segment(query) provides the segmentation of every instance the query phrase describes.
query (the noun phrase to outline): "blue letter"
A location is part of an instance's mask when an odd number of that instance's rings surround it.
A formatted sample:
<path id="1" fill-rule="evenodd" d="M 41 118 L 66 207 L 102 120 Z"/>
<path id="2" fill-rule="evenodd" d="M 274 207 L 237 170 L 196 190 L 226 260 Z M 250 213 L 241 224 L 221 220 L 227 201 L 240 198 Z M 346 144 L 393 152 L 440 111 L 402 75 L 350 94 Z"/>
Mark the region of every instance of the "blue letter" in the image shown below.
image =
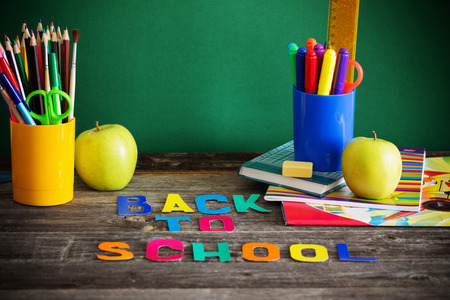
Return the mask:
<path id="1" fill-rule="evenodd" d="M 118 214 L 121 215 L 135 215 L 146 214 L 151 213 L 152 209 L 150 205 L 146 203 L 146 197 L 142 196 L 118 196 L 117 198 L 118 210 Z M 144 209 L 142 211 L 138 211 L 130 212 L 129 209 L 130 206 L 140 206 Z M 129 199 L 137 199 L 137 201 L 130 202 Z"/>
<path id="2" fill-rule="evenodd" d="M 221 195 L 201 195 L 203 196 L 198 196 L 195 200 L 197 207 L 198 211 L 205 214 L 219 214 L 226 213 L 230 212 L 230 208 L 229 206 L 220 208 L 221 209 L 214 210 L 210 210 L 206 208 L 206 201 L 209 200 L 215 200 L 221 202 L 228 202 L 225 196 Z"/>
<path id="3" fill-rule="evenodd" d="M 169 231 L 180 231 L 179 222 L 177 221 L 182 220 L 190 221 L 190 217 L 189 216 L 171 217 L 167 217 L 155 216 L 156 221 L 161 220 L 166 220 L 168 224 Z"/>
<path id="4" fill-rule="evenodd" d="M 347 244 L 337 244 L 337 248 L 339 257 L 340 260 L 355 261 L 377 261 L 376 257 L 367 258 L 355 257 L 351 257 L 349 254 L 348 247 L 347 249 Z"/>

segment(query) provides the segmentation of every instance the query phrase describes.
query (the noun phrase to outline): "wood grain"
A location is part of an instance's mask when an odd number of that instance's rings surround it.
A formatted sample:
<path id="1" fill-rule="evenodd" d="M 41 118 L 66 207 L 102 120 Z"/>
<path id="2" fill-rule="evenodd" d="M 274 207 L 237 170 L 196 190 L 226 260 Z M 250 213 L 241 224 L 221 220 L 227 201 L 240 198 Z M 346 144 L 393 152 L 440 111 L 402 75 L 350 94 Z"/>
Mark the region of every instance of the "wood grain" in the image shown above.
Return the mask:
<path id="1" fill-rule="evenodd" d="M 75 176 L 74 200 L 64 205 L 52 207 L 32 207 L 13 202 L 11 183 L 0 184 L 0 299 L 92 299 L 97 298 L 130 299 L 150 298 L 155 299 L 272 299 L 277 298 L 296 299 L 300 296 L 316 299 L 371 299 L 375 298 L 398 299 L 447 299 L 450 292 L 450 230 L 446 228 L 429 228 L 317 226 L 285 226 L 279 204 L 262 200 L 268 185 L 237 177 L 238 165 L 256 154 L 211 155 L 195 154 L 140 155 L 141 163 L 130 184 L 124 190 L 113 192 L 97 192 L 86 186 L 79 176 Z M 233 232 L 200 232 L 198 220 L 206 215 L 198 212 L 195 202 L 198 195 L 224 194 L 229 203 L 208 201 L 208 209 L 230 206 L 230 212 L 222 215 L 232 217 L 235 227 Z M 186 249 L 180 262 L 154 262 L 145 257 L 146 245 L 154 239 L 179 239 Z M 250 242 L 262 242 L 278 245 L 281 258 L 273 262 L 252 262 L 242 258 L 242 245 Z M 318 263 L 298 262 L 290 257 L 289 246 L 297 243 L 322 245 L 328 250 L 329 260 Z M 117 196 L 143 195 L 152 207 L 151 214 L 119 216 L 117 209 Z M 131 260 L 112 262 L 97 260 L 97 254 L 110 254 L 97 249 L 101 242 L 121 241 L 128 244 L 135 257 Z M 210 257 L 203 261 L 194 261 L 192 243 L 203 243 L 206 251 L 215 252 L 220 242 L 228 242 L 231 261 L 221 263 L 217 257 Z M 233 195 L 243 195 L 246 199 L 253 194 L 261 194 L 258 205 L 271 211 L 267 214 L 251 210 L 245 213 L 237 213 L 233 201 Z M 174 212 L 161 213 L 168 194 L 178 194 L 193 209 L 193 213 Z M 351 255 L 357 257 L 377 257 L 377 262 L 351 262 L 339 260 L 336 243 L 346 243 Z M 180 232 L 169 231 L 166 221 L 156 221 L 155 216 L 186 216 L 190 216 L 190 221 L 180 221 Z M 170 255 L 177 251 L 165 248 L 161 254 Z M 265 252 L 259 248 L 254 254 L 264 256 Z M 306 250 L 305 255 L 314 255 Z"/>

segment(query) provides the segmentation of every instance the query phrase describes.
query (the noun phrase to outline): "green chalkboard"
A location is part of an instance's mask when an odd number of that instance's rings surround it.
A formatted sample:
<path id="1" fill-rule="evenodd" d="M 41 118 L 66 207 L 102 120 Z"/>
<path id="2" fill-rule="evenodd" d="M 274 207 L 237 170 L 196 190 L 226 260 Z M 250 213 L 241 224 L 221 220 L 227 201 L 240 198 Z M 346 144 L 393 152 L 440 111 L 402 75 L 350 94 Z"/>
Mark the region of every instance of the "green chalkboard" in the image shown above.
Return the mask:
<path id="1" fill-rule="evenodd" d="M 328 1 L 278 0 L 128 0 L 50 1 L 5 1 L 0 12 L 0 33 L 13 38 L 18 35 L 24 18 L 30 28 L 35 29 L 40 17 L 46 27 L 52 20 L 57 27 L 79 28 L 76 101 L 77 134 L 93 127 L 96 120 L 103 124 L 119 123 L 128 128 L 137 141 L 139 152 L 215 152 L 266 151 L 292 139 L 292 84 L 287 49 L 288 43 L 304 44 L 308 38 L 313 37 L 322 43 L 326 40 L 328 16 Z M 444 53 L 448 47 L 446 11 L 435 3 L 425 5 L 420 1 L 362 1 L 360 7 L 356 59 L 364 68 L 364 79 L 356 93 L 355 136 L 371 136 L 371 130 L 377 131 L 379 138 L 386 139 L 401 147 L 423 147 L 429 150 L 450 150 L 449 117 L 450 102 L 447 95 L 450 84 L 448 73 L 450 64 Z M 10 153 L 8 112 L 5 106 L 0 111 L 1 140 L 0 153 Z"/>

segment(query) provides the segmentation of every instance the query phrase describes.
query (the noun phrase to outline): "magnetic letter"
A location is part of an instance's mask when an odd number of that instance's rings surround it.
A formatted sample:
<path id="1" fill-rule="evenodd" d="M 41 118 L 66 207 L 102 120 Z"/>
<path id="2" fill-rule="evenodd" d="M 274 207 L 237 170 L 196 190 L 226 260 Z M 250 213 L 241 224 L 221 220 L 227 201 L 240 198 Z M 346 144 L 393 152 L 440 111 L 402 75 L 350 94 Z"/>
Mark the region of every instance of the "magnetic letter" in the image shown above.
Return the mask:
<path id="1" fill-rule="evenodd" d="M 169 231 L 180 231 L 179 222 L 181 220 L 190 221 L 190 217 L 188 216 L 171 217 L 167 217 L 155 216 L 155 220 L 160 221 L 158 220 L 163 220 L 167 221 L 168 225 Z"/>
<path id="2" fill-rule="evenodd" d="M 230 212 L 230 206 L 223 207 L 219 209 L 215 210 L 210 210 L 206 208 L 206 201 L 209 200 L 215 200 L 219 202 L 228 202 L 225 196 L 221 195 L 200 195 L 202 196 L 198 196 L 195 200 L 197 207 L 198 211 L 205 214 L 219 214 L 226 213 Z"/>
<path id="3" fill-rule="evenodd" d="M 246 202 L 243 195 L 233 195 L 233 198 L 235 206 L 237 212 L 248 212 L 248 208 L 251 208 L 257 211 L 262 212 L 269 212 L 272 210 L 268 210 L 261 207 L 254 203 L 258 200 L 258 199 L 260 195 L 258 194 L 252 194 Z"/>
<path id="4" fill-rule="evenodd" d="M 150 205 L 146 203 L 146 197 L 136 195 L 138 196 L 118 196 L 117 198 L 118 210 L 118 214 L 121 215 L 135 215 L 146 214 L 151 213 L 152 209 Z M 130 206 L 140 206 L 144 209 L 142 211 L 130 212 L 129 209 Z M 129 199 L 137 199 L 137 201 L 129 201 Z"/>
<path id="5" fill-rule="evenodd" d="M 178 194 L 169 194 L 166 200 L 166 202 L 162 211 L 163 212 L 182 211 L 187 213 L 188 212 L 194 212 L 182 199 Z M 174 206 L 176 205 L 177 207 Z"/>
<path id="6" fill-rule="evenodd" d="M 324 246 L 311 244 L 295 244 L 290 246 L 290 252 L 291 258 L 298 261 L 309 262 L 318 262 L 325 261 L 329 258 L 327 249 Z M 314 249 L 315 251 L 315 256 L 313 257 L 306 257 L 302 255 L 302 250 L 304 249 Z"/>
<path id="7" fill-rule="evenodd" d="M 210 257 L 217 256 L 221 262 L 226 261 L 230 261 L 231 259 L 228 245 L 227 241 L 223 243 L 217 243 L 218 248 L 218 252 L 205 252 L 204 249 L 204 245 L 201 243 L 192 243 L 193 252 L 193 256 L 194 260 L 199 261 L 205 261 L 205 257 Z"/>
<path id="8" fill-rule="evenodd" d="M 175 261 L 183 259 L 184 246 L 182 242 L 176 239 L 158 239 L 152 241 L 147 244 L 146 254 L 146 258 L 150 260 L 157 261 Z M 165 257 L 158 256 L 158 252 L 161 247 L 168 247 L 175 250 L 179 250 L 182 252 L 179 254 L 173 255 Z"/>
<path id="9" fill-rule="evenodd" d="M 100 244 L 99 243 L 98 247 L 100 250 L 119 254 L 121 255 L 119 256 L 97 255 L 97 258 L 101 260 L 113 261 L 128 260 L 133 258 L 133 253 L 129 251 L 121 249 L 115 249 L 118 248 L 123 248 L 128 249 L 130 248 L 128 244 L 121 242 L 105 242 Z"/>
<path id="10" fill-rule="evenodd" d="M 242 254 L 244 259 L 251 261 L 274 261 L 279 259 L 280 257 L 280 253 L 279 249 L 280 248 L 275 245 L 266 243 L 247 243 L 242 246 Z M 258 247 L 262 248 L 266 248 L 268 252 L 267 256 L 263 257 L 255 256 L 254 253 L 254 249 Z"/>
<path id="11" fill-rule="evenodd" d="M 235 228 L 234 223 L 231 217 L 225 216 L 212 216 L 210 217 L 203 217 L 199 219 L 199 224 L 201 232 L 202 231 L 234 231 Z M 210 222 L 215 220 L 219 220 L 223 222 L 224 228 L 222 229 L 212 229 L 211 226 Z"/>
<path id="12" fill-rule="evenodd" d="M 347 244 L 343 243 L 345 244 L 337 244 L 337 248 L 339 257 L 340 260 L 353 261 L 377 261 L 376 257 L 365 258 L 357 257 L 351 257 L 349 254 L 348 247 L 347 249 Z"/>

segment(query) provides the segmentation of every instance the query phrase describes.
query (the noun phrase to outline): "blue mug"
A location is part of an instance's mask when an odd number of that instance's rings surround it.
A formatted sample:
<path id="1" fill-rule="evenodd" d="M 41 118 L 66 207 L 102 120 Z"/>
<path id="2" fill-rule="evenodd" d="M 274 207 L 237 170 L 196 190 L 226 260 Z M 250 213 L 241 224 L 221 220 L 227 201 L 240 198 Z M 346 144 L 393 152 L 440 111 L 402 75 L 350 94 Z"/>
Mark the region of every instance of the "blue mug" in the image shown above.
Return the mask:
<path id="1" fill-rule="evenodd" d="M 322 95 L 310 94 L 302 92 L 293 87 L 294 113 L 294 138 L 295 160 L 302 161 L 313 162 L 313 171 L 322 171 L 326 172 L 337 171 L 341 171 L 341 160 L 342 152 L 347 143 L 353 138 L 355 98 L 355 90 L 349 93 L 338 95 Z"/>

